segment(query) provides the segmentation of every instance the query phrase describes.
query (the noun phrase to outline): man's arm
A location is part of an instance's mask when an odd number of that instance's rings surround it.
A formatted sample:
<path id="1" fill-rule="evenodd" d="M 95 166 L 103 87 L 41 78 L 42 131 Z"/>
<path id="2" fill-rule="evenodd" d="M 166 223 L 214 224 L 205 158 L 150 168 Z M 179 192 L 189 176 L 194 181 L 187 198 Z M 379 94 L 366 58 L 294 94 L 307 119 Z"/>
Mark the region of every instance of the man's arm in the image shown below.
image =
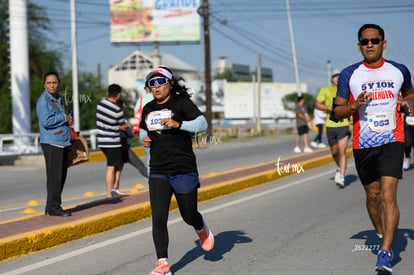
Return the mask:
<path id="1" fill-rule="evenodd" d="M 347 118 L 354 114 L 361 106 L 365 105 L 371 93 L 362 93 L 357 97 L 356 101 L 351 104 L 350 105 L 348 99 L 343 98 L 338 96 L 336 96 L 334 104 L 334 113 L 335 117 L 337 120 L 341 120 L 345 118 Z"/>
<path id="2" fill-rule="evenodd" d="M 403 106 L 405 109 L 406 107 L 410 115 L 413 115 L 414 101 L 414 87 L 412 87 L 412 88 L 404 93 L 403 97 L 404 101 L 408 102 L 407 103 L 406 106 Z"/>
<path id="3" fill-rule="evenodd" d="M 315 105 L 316 109 L 323 111 L 331 111 L 331 108 L 325 105 L 322 101 L 316 100 L 316 101 Z"/>

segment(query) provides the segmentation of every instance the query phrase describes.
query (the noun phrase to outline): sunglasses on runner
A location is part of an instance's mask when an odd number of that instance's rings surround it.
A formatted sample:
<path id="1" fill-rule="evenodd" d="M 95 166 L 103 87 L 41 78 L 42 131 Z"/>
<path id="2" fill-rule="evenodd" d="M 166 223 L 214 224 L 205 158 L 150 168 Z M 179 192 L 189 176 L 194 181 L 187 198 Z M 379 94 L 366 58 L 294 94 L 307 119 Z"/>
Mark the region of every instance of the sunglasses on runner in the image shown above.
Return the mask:
<path id="1" fill-rule="evenodd" d="M 148 86 L 152 88 L 156 86 L 156 82 L 160 86 L 166 85 L 168 83 L 168 79 L 163 77 L 155 77 L 157 78 L 153 78 L 148 81 Z"/>
<path id="2" fill-rule="evenodd" d="M 361 39 L 359 42 L 360 45 L 363 46 L 367 46 L 369 43 L 370 40 L 373 45 L 377 45 L 384 40 L 380 39 L 381 38 L 373 38 L 371 39 Z"/>

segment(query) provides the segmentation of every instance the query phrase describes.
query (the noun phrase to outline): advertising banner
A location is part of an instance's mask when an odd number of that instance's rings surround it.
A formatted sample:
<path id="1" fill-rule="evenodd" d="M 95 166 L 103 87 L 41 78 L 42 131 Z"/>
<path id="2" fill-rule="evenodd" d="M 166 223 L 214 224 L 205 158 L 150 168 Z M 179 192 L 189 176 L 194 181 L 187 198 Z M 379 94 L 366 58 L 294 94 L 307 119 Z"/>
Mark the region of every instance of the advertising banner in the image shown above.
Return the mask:
<path id="1" fill-rule="evenodd" d="M 110 0 L 110 14 L 111 18 L 110 31 L 111 43 L 133 43 L 137 42 L 142 43 L 165 42 L 190 42 L 199 43 L 201 32 L 201 17 L 197 11 L 200 5 L 200 0 Z"/>
<path id="2" fill-rule="evenodd" d="M 235 82 L 237 83 L 226 83 L 224 87 L 224 117 L 227 119 L 247 119 L 256 117 L 258 112 L 257 103 L 258 102 L 257 95 L 257 83 Z M 267 118 L 288 117 L 292 112 L 284 109 L 282 99 L 286 95 L 295 92 L 297 88 L 295 83 L 277 83 L 262 83 L 262 86 L 260 103 L 261 118 Z M 307 90 L 306 84 L 301 84 L 301 90 Z"/>

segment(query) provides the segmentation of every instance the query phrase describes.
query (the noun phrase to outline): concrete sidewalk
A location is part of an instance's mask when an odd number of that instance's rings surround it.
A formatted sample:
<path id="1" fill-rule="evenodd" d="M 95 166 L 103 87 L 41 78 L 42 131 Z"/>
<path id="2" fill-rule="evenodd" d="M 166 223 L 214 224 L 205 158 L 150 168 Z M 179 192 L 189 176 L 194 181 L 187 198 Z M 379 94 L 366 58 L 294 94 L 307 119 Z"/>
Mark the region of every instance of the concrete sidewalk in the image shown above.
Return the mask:
<path id="1" fill-rule="evenodd" d="M 78 239 L 115 228 L 119 226 L 135 222 L 151 216 L 148 190 L 137 194 L 117 198 L 98 200 L 76 206 L 70 209 L 72 213 L 72 217 L 52 217 L 41 214 L 27 218 L 8 221 L 0 223 L 0 261 L 20 256 L 51 247 L 73 240 Z M 203 201 L 258 185 L 285 177 L 294 175 L 333 162 L 329 149 L 325 149 L 309 153 L 295 155 L 284 159 L 226 172 L 200 177 L 201 187 L 199 191 L 199 201 Z M 91 161 L 101 161 L 99 154 L 91 155 Z M 175 209 L 177 205 L 173 199 L 170 209 Z M 348 150 L 348 156 L 352 156 L 352 150 Z"/>

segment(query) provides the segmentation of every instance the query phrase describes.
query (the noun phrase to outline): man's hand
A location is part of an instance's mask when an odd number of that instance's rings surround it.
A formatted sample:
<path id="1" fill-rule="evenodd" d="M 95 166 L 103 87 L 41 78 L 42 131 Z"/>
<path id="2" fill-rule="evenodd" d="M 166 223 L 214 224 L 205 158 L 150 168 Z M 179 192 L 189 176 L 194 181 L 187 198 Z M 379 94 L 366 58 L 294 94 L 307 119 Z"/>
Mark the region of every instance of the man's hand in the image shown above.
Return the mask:
<path id="1" fill-rule="evenodd" d="M 359 95 L 354 103 L 351 104 L 351 110 L 354 112 L 358 110 L 361 106 L 365 105 L 371 95 L 371 92 L 364 92 L 360 94 Z"/>

